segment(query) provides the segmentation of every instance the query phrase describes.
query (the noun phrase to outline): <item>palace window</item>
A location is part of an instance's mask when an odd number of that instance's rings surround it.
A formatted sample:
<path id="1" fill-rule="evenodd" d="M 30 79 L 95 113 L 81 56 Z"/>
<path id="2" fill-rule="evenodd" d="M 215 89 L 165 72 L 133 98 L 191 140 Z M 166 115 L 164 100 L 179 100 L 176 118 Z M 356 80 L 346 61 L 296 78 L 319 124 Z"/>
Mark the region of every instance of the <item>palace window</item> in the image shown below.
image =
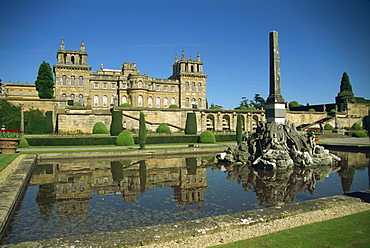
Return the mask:
<path id="1" fill-rule="evenodd" d="M 151 108 L 153 107 L 153 99 L 154 98 L 150 97 L 148 99 L 148 107 Z"/>
<path id="2" fill-rule="evenodd" d="M 107 83 L 103 83 L 103 89 L 107 89 Z"/>
<path id="3" fill-rule="evenodd" d="M 171 100 L 171 105 L 175 105 L 176 103 L 176 99 L 173 97 Z"/>
<path id="4" fill-rule="evenodd" d="M 75 99 L 75 95 L 73 94 L 71 94 L 70 97 L 71 100 L 74 100 Z"/>
<path id="5" fill-rule="evenodd" d="M 157 97 L 156 100 L 156 108 L 160 108 L 160 97 Z"/>
<path id="6" fill-rule="evenodd" d="M 94 82 L 94 88 L 97 89 L 99 88 L 99 83 L 98 82 Z"/>
<path id="7" fill-rule="evenodd" d="M 111 97 L 111 104 L 113 105 L 115 101 L 115 97 L 114 93 Z"/>
<path id="8" fill-rule="evenodd" d="M 64 74 L 62 77 L 62 87 L 66 87 L 67 86 L 66 83 L 66 77 Z"/>
<path id="9" fill-rule="evenodd" d="M 202 84 L 200 83 L 198 83 L 198 92 L 202 92 Z"/>
<path id="10" fill-rule="evenodd" d="M 165 88 L 162 90 L 167 91 L 168 91 L 168 86 L 164 86 L 163 88 Z"/>
<path id="11" fill-rule="evenodd" d="M 77 86 L 82 87 L 83 87 L 83 78 L 81 75 L 79 78 L 79 85 Z"/>
<path id="12" fill-rule="evenodd" d="M 185 91 L 188 92 L 189 90 L 189 82 L 186 82 L 185 85 Z"/>
<path id="13" fill-rule="evenodd" d="M 78 98 L 79 99 L 79 103 L 83 105 L 84 105 L 83 99 L 83 95 L 81 93 Z"/>
<path id="14" fill-rule="evenodd" d="M 111 87 L 112 89 L 116 89 L 116 83 L 112 83 Z"/>
<path id="15" fill-rule="evenodd" d="M 158 84 L 156 87 L 156 91 L 160 91 L 160 86 Z"/>
<path id="16" fill-rule="evenodd" d="M 62 99 L 66 99 L 66 94 L 62 94 Z"/>
<path id="17" fill-rule="evenodd" d="M 142 107 L 143 101 L 142 102 L 143 98 L 142 95 L 139 95 L 138 98 L 138 107 Z"/>
<path id="18" fill-rule="evenodd" d="M 94 97 L 94 107 L 99 107 L 99 97 L 100 96 L 96 95 Z"/>
<path id="19" fill-rule="evenodd" d="M 174 92 L 175 92 L 175 86 L 171 86 L 171 91 Z"/>
<path id="20" fill-rule="evenodd" d="M 195 92 L 196 90 L 195 83 L 193 81 L 192 86 L 192 92 Z"/>
<path id="21" fill-rule="evenodd" d="M 152 84 L 149 84 L 148 87 L 149 90 L 152 90 Z"/>
<path id="22" fill-rule="evenodd" d="M 138 81 L 138 88 L 142 88 L 142 81 Z"/>
<path id="23" fill-rule="evenodd" d="M 127 103 L 127 97 L 126 96 L 122 96 L 122 100 L 121 104 Z"/>
<path id="24" fill-rule="evenodd" d="M 198 100 L 198 108 L 202 108 L 202 100 L 200 97 Z"/>
<path id="25" fill-rule="evenodd" d="M 185 107 L 188 108 L 189 108 L 189 98 L 186 98 L 185 101 Z"/>
<path id="26" fill-rule="evenodd" d="M 127 83 L 122 83 L 122 89 L 126 89 L 127 87 Z"/>
<path id="27" fill-rule="evenodd" d="M 164 104 L 163 104 L 166 109 L 168 106 L 168 99 L 166 96 L 164 99 Z"/>
<path id="28" fill-rule="evenodd" d="M 107 107 L 107 97 L 105 94 L 103 97 L 103 107 Z"/>
<path id="29" fill-rule="evenodd" d="M 75 77 L 73 76 L 71 76 L 70 86 L 73 87 L 75 86 Z"/>

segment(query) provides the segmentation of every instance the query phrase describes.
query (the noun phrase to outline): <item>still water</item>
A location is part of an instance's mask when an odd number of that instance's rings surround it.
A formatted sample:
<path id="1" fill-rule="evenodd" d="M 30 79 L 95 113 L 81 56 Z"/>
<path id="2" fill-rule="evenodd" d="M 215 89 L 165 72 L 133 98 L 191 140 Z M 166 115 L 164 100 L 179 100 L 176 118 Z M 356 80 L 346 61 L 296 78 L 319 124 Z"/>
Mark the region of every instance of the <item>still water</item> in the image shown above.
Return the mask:
<path id="1" fill-rule="evenodd" d="M 338 152 L 332 151 L 343 159 L 340 163 L 332 166 L 327 166 L 304 168 L 291 168 L 286 170 L 264 171 L 255 170 L 247 166 L 241 166 L 218 164 L 214 157 L 214 153 L 197 157 L 183 156 L 160 158 L 100 160 L 85 159 L 73 160 L 46 160 L 38 163 L 32 177 L 20 208 L 15 217 L 9 234 L 3 242 L 9 244 L 75 235 L 127 229 L 164 223 L 168 223 L 232 213 L 318 198 L 369 189 L 369 154 L 360 153 Z"/>

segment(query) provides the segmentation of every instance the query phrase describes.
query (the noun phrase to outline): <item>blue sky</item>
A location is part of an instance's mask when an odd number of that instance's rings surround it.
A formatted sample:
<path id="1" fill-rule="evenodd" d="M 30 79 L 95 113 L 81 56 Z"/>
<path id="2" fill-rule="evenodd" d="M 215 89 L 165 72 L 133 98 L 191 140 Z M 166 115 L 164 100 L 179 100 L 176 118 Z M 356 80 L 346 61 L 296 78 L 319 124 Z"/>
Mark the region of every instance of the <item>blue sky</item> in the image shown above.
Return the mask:
<path id="1" fill-rule="evenodd" d="M 135 62 L 139 70 L 151 77 L 167 78 L 171 75 L 175 54 L 180 54 L 183 49 L 188 60 L 191 54 L 195 58 L 199 50 L 204 67 L 204 72 L 209 75 L 207 82 L 207 94 L 208 102 L 220 105 L 227 109 L 232 109 L 238 106 L 243 96 L 251 100 L 257 92 L 267 99 L 269 80 L 269 32 L 275 30 L 279 32 L 282 92 L 287 102 L 295 100 L 302 104 L 333 103 L 338 92 L 343 72 L 348 72 L 355 96 L 370 98 L 370 1 L 362 0 L 202 0 L 195 1 L 189 0 L 99 0 L 63 0 L 0 0 L 0 78 L 5 82 L 34 82 L 37 76 L 37 70 L 42 61 L 48 62 L 52 65 L 56 63 L 56 55 L 61 39 L 65 38 L 66 50 L 78 50 L 81 40 L 85 40 L 86 50 L 89 54 L 88 63 L 95 72 L 103 62 L 105 68 L 120 69 L 122 62 Z"/>

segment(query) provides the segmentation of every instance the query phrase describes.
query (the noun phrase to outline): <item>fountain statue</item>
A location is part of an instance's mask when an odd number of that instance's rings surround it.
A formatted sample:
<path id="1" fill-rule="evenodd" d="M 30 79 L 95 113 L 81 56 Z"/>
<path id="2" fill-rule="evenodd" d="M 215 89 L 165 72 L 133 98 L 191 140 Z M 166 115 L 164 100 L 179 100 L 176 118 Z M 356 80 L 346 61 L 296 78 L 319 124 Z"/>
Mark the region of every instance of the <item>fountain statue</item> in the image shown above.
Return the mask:
<path id="1" fill-rule="evenodd" d="M 266 103 L 266 115 L 267 123 L 259 122 L 257 128 L 256 132 L 249 136 L 244 137 L 242 143 L 235 146 L 229 146 L 225 152 L 217 155 L 219 160 L 231 163 L 249 164 L 266 168 L 283 168 L 295 165 L 303 166 L 312 165 L 328 165 L 336 161 L 340 160 L 340 158 L 326 150 L 314 142 L 314 136 L 312 133 L 300 134 L 296 129 L 294 124 L 285 121 L 286 111 L 286 103 L 281 93 L 280 72 L 280 62 L 278 44 L 278 34 L 275 30 L 270 33 L 270 93 Z"/>

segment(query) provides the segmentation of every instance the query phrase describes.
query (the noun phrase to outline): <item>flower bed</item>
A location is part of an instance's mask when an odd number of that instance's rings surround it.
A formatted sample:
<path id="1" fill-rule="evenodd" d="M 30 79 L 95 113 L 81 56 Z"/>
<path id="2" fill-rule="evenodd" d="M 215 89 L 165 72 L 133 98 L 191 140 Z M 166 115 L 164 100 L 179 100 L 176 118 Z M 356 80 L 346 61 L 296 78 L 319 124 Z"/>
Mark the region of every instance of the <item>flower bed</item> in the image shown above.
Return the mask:
<path id="1" fill-rule="evenodd" d="M 0 129 L 0 138 L 15 138 L 20 139 L 22 136 L 23 132 L 18 130 L 6 129 Z"/>

